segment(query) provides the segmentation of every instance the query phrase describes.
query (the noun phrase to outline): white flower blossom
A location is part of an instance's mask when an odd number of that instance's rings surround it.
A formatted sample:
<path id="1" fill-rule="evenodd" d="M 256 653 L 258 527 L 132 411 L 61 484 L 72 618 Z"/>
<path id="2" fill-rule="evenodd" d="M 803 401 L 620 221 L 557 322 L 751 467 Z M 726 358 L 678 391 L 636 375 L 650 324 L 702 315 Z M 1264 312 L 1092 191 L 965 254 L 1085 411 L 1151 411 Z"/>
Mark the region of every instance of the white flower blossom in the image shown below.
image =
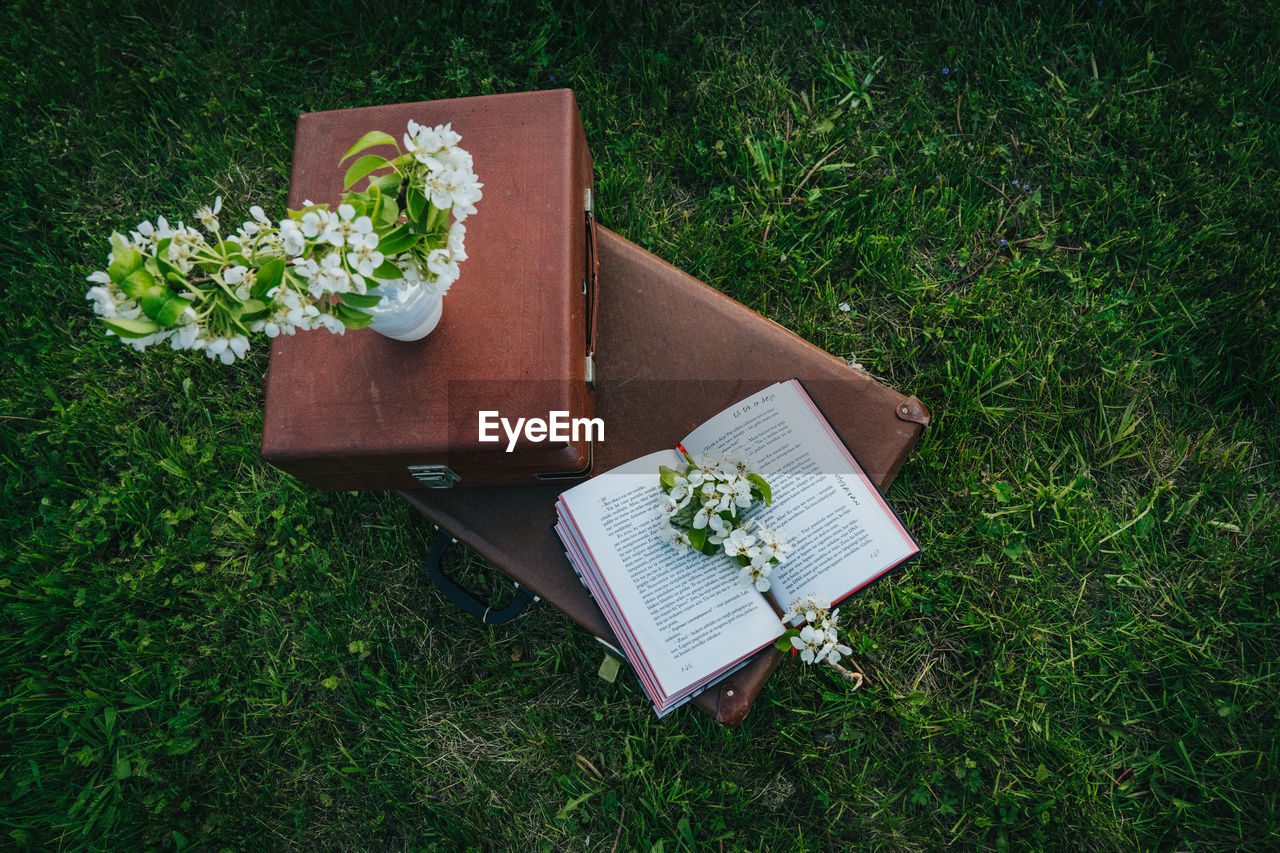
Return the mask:
<path id="1" fill-rule="evenodd" d="M 219 230 L 219 221 L 216 216 L 221 210 L 223 201 L 221 196 L 217 196 L 213 205 L 200 207 L 196 212 L 196 217 L 206 229 L 212 233 L 217 233 Z"/>
<path id="2" fill-rule="evenodd" d="M 788 611 L 782 619 L 795 627 L 804 622 L 814 623 L 828 618 L 830 607 L 829 603 L 813 597 L 799 599 L 791 604 Z"/>
<path id="3" fill-rule="evenodd" d="M 740 553 L 747 557 L 756 541 L 756 537 L 748 532 L 747 526 L 734 528 L 723 542 L 724 552 L 731 557 L 737 557 Z"/>
<path id="4" fill-rule="evenodd" d="M 321 208 L 315 208 L 304 213 L 299 222 L 299 226 L 302 233 L 307 239 L 320 239 L 322 234 L 326 233 L 334 217 L 328 210 Z"/>
<path id="5" fill-rule="evenodd" d="M 324 313 L 320 313 L 315 318 L 316 324 L 313 328 L 318 328 L 322 327 L 333 333 L 341 335 L 345 334 L 346 327 L 338 318 L 330 314 Z"/>
<path id="6" fill-rule="evenodd" d="M 348 264 L 364 276 L 372 276 L 375 269 L 385 261 L 382 253 L 376 250 L 379 240 L 377 233 L 367 233 L 361 238 L 352 239 L 352 250 L 346 255 Z M 369 217 L 361 217 L 367 221 Z"/>
<path id="7" fill-rule="evenodd" d="M 725 542 L 733 530 L 732 523 L 725 520 L 718 513 L 711 516 L 708 522 L 708 530 L 707 541 L 714 545 L 719 545 Z"/>
<path id="8" fill-rule="evenodd" d="M 131 232 L 131 240 L 135 247 L 142 251 L 147 251 L 153 248 L 158 241 L 155 228 L 149 220 L 145 220 L 137 225 L 135 230 Z"/>
<path id="9" fill-rule="evenodd" d="M 454 261 L 458 263 L 464 262 L 468 257 L 465 251 L 464 243 L 465 239 L 466 227 L 464 223 L 460 221 L 455 221 L 451 226 L 448 237 L 448 249 Z"/>
<path id="10" fill-rule="evenodd" d="M 739 573 L 739 581 L 762 592 L 767 592 L 771 587 L 769 575 L 772 569 L 768 566 L 761 566 L 749 565 L 742 568 Z"/>
<path id="11" fill-rule="evenodd" d="M 670 497 L 680 509 L 689 504 L 695 491 L 684 476 L 676 475 L 673 480 L 673 487 L 669 494 Z"/>
<path id="12" fill-rule="evenodd" d="M 717 502 L 713 499 L 708 501 L 694 513 L 693 522 L 694 529 L 703 529 L 707 527 L 709 522 L 713 518 L 719 519 L 717 508 Z"/>
<path id="13" fill-rule="evenodd" d="M 429 271 L 435 275 L 437 279 L 445 279 L 451 284 L 459 278 L 460 274 L 457 262 L 453 259 L 447 249 L 434 249 L 427 255 L 427 266 Z"/>
<path id="14" fill-rule="evenodd" d="M 751 483 L 737 476 L 736 470 L 732 476 L 727 482 L 721 482 L 715 487 L 722 496 L 721 501 L 721 507 L 736 515 L 738 509 L 746 509 L 752 505 L 751 490 Z"/>
<path id="15" fill-rule="evenodd" d="M 322 293 L 341 293 L 352 292 L 352 279 L 348 272 L 342 265 L 343 260 L 340 252 L 333 251 L 324 256 L 321 262 L 319 273 L 317 277 L 317 285 Z"/>
<path id="16" fill-rule="evenodd" d="M 249 347 L 249 343 L 247 337 L 243 335 L 234 335 L 230 336 L 213 338 L 204 348 L 205 354 L 210 359 L 217 358 L 224 364 L 231 364 L 239 358 L 245 357 Z"/>
<path id="17" fill-rule="evenodd" d="M 286 219 L 281 222 L 278 232 L 284 252 L 291 257 L 297 257 L 302 255 L 306 247 L 306 236 L 301 226 L 296 220 Z"/>

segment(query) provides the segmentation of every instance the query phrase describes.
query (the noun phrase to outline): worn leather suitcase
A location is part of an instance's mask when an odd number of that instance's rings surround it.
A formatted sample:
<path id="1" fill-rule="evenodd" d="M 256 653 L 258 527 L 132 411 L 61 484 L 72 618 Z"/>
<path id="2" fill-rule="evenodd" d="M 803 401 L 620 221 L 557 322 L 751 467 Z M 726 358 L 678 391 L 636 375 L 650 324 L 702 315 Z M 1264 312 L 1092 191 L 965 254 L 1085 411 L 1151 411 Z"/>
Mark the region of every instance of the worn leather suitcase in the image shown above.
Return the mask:
<path id="1" fill-rule="evenodd" d="M 671 446 L 697 424 L 767 384 L 797 377 L 878 488 L 888 488 L 929 421 L 929 411 L 915 398 L 902 395 L 601 226 L 596 233 L 600 265 L 596 413 L 606 424 L 605 439 L 596 446 L 595 472 L 602 472 L 643 454 Z M 443 491 L 421 490 L 399 492 L 414 508 L 596 636 L 616 645 L 605 619 L 574 572 L 554 531 L 556 496 L 568 485 L 540 485 Z M 694 704 L 726 726 L 740 723 L 781 657 L 771 647 L 729 678 L 694 698 Z M 692 341 L 733 343 L 729 345 L 691 346 Z"/>
<path id="2" fill-rule="evenodd" d="M 424 340 L 407 344 L 366 329 L 336 335 L 320 332 L 276 337 L 271 346 L 261 450 L 263 459 L 320 488 L 349 490 L 530 483 L 553 478 L 581 479 L 591 466 L 591 432 L 583 428 L 568 441 L 520 441 L 510 453 L 500 428 L 497 443 L 479 441 L 478 412 L 497 411 L 512 421 L 566 411 L 568 419 L 591 419 L 594 404 L 589 382 L 596 332 L 592 320 L 597 282 L 591 198 L 593 179 L 592 162 L 572 90 L 556 90 L 311 113 L 298 118 L 288 206 L 297 209 L 307 201 L 336 204 L 342 191 L 340 157 L 366 131 L 381 130 L 400 140 L 410 118 L 425 126 L 450 123 L 471 155 L 484 189 L 477 213 L 466 219 L 468 259 L 446 297 L 440 325 Z"/>

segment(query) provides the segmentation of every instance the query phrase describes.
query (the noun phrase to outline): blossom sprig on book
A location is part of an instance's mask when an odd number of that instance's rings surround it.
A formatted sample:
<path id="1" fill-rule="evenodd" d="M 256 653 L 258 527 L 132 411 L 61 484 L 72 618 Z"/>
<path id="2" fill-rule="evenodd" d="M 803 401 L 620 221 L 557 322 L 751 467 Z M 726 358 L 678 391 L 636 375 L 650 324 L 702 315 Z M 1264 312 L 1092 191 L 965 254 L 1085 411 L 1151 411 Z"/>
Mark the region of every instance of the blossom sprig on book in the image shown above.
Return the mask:
<path id="1" fill-rule="evenodd" d="M 798 654 L 804 664 L 828 664 L 860 687 L 863 682 L 863 674 L 840 663 L 853 649 L 840 641 L 838 629 L 839 609 L 833 610 L 828 603 L 811 597 L 794 601 L 785 613 L 771 594 L 771 567 L 785 561 L 791 546 L 785 541 L 782 530 L 745 516 L 743 512 L 772 504 L 772 490 L 766 481 L 743 462 L 705 453 L 696 457 L 677 445 L 687 464 L 680 470 L 659 465 L 661 493 L 659 498 L 660 538 L 680 549 L 690 549 L 712 556 L 724 553 L 740 566 L 739 580 L 762 592 L 789 627 L 777 641 L 778 649 Z"/>
<path id="2" fill-rule="evenodd" d="M 659 498 L 662 538 L 679 548 L 690 548 L 708 555 L 725 554 L 739 564 L 739 578 L 761 592 L 769 591 L 772 566 L 785 561 L 790 545 L 786 543 L 782 531 L 745 516 L 744 512 L 772 502 L 772 492 L 767 482 L 758 474 L 749 471 L 745 463 L 724 459 L 709 453 L 694 457 L 678 446 L 687 463 L 681 470 L 660 466 L 660 481 L 663 494 Z"/>
<path id="3" fill-rule="evenodd" d="M 396 158 L 365 154 L 352 163 L 344 176 L 344 193 L 337 208 L 309 202 L 274 223 L 258 205 L 234 233 L 224 231 L 221 222 L 222 197 L 195 212 L 198 228 L 160 218 L 140 223 L 128 236 L 112 233 L 106 269 L 87 276 L 93 285 L 86 295 L 109 332 L 139 350 L 166 341 L 173 350 L 197 350 L 228 364 L 247 355 L 250 335 L 260 332 L 270 337 L 321 328 L 337 333 L 371 324 L 380 304 L 392 305 L 419 291 L 443 295 L 460 275 L 458 264 L 466 260 L 464 222 L 483 194 L 469 153 L 458 145 L 462 138 L 447 125 L 428 127 L 409 121 L 402 151 L 391 135 L 378 131 L 365 134 L 343 156 L 342 163 L 374 146 L 396 146 Z M 353 193 L 349 188 L 367 177 L 367 189 Z"/>

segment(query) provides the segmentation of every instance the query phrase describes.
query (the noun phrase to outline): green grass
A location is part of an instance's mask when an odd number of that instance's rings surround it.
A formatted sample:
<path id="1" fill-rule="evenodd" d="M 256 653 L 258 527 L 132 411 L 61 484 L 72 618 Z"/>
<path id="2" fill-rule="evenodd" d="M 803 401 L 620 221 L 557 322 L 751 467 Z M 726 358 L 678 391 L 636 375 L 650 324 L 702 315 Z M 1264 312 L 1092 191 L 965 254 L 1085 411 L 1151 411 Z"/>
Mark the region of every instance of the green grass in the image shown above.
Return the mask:
<path id="1" fill-rule="evenodd" d="M 37 849 L 773 850 L 922 849 L 1267 849 L 1279 846 L 1280 479 L 1275 415 L 1280 408 L 1280 159 L 1277 13 L 1271 3 L 1131 4 L 1107 0 L 1033 9 L 991 4 L 755 4 L 720 11 L 662 4 L 451 4 L 257 12 L 228 7 L 11 5 L 3 21 L 1 250 L 9 265 L 0 297 L 0 603 L 0 846 Z M 441 599 L 421 572 L 431 531 L 391 495 L 317 493 L 257 460 L 265 348 L 234 368 L 171 352 L 135 353 L 100 335 L 82 295 L 113 230 L 162 213 L 176 220 L 222 193 L 232 220 L 253 204 L 284 206 L 295 115 L 304 111 L 561 86 L 575 88 L 595 159 L 600 217 L 607 226 L 927 403 L 937 419 L 889 494 L 925 548 L 924 559 L 844 608 L 872 686 L 850 694 L 836 677 L 787 667 L 772 680 L 741 729 L 726 732 L 693 710 L 657 722 L 630 674 L 609 686 L 595 677 L 600 647 L 543 603 L 507 627 L 480 626 Z M 471 583 L 501 594 L 502 578 L 473 557 L 461 569 Z"/>

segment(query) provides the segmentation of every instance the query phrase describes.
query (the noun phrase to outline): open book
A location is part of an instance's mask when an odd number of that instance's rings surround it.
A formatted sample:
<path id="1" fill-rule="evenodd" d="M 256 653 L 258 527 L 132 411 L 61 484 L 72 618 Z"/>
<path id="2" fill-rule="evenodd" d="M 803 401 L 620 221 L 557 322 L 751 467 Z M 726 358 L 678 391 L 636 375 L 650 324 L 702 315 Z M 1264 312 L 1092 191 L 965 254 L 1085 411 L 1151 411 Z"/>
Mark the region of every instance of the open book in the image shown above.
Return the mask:
<path id="1" fill-rule="evenodd" d="M 784 633 L 785 627 L 763 594 L 739 580 L 739 566 L 731 558 L 678 549 L 659 538 L 659 465 L 682 469 L 684 459 L 674 449 L 648 454 L 563 492 L 557 503 L 557 530 L 574 567 L 606 617 L 660 717 L 741 666 Z M 781 530 L 792 547 L 784 562 L 773 567 L 770 592 L 783 608 L 806 596 L 836 603 L 919 553 L 918 545 L 843 444 L 797 380 L 774 384 L 715 415 L 683 439 L 682 446 L 695 457 L 709 450 L 742 462 L 769 482 L 773 505 L 752 507 L 746 514 Z"/>

